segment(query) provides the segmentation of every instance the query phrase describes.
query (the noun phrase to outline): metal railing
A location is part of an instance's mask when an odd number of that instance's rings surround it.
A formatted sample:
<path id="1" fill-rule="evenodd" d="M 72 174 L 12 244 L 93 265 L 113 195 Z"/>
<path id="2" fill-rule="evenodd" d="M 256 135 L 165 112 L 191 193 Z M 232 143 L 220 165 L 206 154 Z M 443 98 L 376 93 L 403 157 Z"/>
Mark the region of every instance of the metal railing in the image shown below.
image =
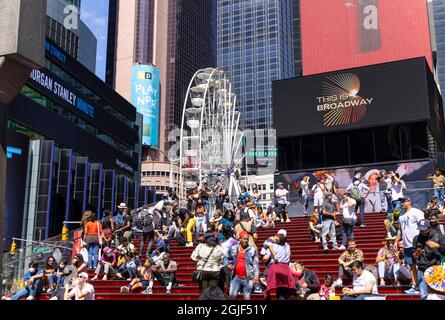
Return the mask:
<path id="1" fill-rule="evenodd" d="M 16 238 L 11 239 L 18 245 L 14 252 L 5 253 L 1 268 L 0 287 L 1 295 L 16 292 L 24 287 L 24 275 L 28 270 L 28 265 L 31 261 L 39 263 L 39 269 L 44 267 L 49 256 L 54 256 L 57 261 L 66 260 L 71 265 L 74 242 L 76 240 L 75 235 L 76 230 L 73 230 L 64 235 L 63 234 L 47 239 L 38 241 Z"/>

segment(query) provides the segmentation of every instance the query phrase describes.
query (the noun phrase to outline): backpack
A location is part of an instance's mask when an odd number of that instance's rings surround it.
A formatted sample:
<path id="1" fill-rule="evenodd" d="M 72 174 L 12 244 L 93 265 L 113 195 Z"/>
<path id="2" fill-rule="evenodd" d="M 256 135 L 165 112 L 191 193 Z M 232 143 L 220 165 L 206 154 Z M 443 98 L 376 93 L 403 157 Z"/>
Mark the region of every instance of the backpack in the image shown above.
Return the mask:
<path id="1" fill-rule="evenodd" d="M 360 189 L 356 186 L 354 186 L 351 191 L 351 195 L 354 200 L 359 201 L 361 200 L 361 194 Z"/>
<path id="2" fill-rule="evenodd" d="M 122 228 L 125 224 L 125 222 L 124 215 L 117 214 L 113 219 L 114 219 L 115 224 L 118 229 Z"/>
<path id="3" fill-rule="evenodd" d="M 186 240 L 185 235 L 181 232 L 176 232 L 175 237 L 174 237 L 177 242 L 180 246 L 185 246 L 186 244 Z"/>

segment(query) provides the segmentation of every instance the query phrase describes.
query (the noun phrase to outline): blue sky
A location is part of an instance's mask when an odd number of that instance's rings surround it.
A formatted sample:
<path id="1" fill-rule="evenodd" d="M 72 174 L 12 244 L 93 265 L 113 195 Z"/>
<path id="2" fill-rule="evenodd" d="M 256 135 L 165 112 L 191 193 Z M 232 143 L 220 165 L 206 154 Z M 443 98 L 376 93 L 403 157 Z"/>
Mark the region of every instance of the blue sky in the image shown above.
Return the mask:
<path id="1" fill-rule="evenodd" d="M 97 39 L 97 50 L 96 71 L 96 75 L 103 80 L 105 79 L 105 66 L 106 62 L 107 40 L 108 14 L 108 0 L 83 0 L 81 3 L 81 19 L 93 32 Z"/>

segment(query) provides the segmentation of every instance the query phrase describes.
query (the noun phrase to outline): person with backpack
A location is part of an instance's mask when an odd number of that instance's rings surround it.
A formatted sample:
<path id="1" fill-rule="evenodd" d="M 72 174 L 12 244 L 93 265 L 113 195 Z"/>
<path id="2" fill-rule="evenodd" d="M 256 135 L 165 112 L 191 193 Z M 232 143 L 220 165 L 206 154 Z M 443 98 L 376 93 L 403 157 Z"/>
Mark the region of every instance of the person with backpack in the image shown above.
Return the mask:
<path id="1" fill-rule="evenodd" d="M 113 234 L 115 237 L 115 242 L 116 246 L 119 246 L 119 241 L 122 236 L 118 231 L 119 230 L 123 228 L 125 224 L 125 216 L 124 211 L 127 207 L 128 206 L 124 203 L 120 203 L 118 206 L 118 210 L 116 215 L 112 217 L 114 224 L 115 230 L 114 228 Z"/>
<path id="2" fill-rule="evenodd" d="M 246 231 L 249 235 L 249 246 L 257 249 L 256 242 L 258 238 L 257 231 L 257 229 L 255 225 L 250 218 L 248 212 L 244 211 L 243 210 L 240 214 L 240 223 L 238 223 L 235 227 L 235 229 L 236 239 L 240 239 L 240 235 L 242 231 Z"/>
<path id="3" fill-rule="evenodd" d="M 357 215 L 359 208 L 360 210 L 360 227 L 366 227 L 364 218 L 364 214 L 365 200 L 368 195 L 370 191 L 369 187 L 366 184 L 359 180 L 355 180 L 354 182 L 350 184 L 346 190 L 346 192 L 350 193 L 352 198 L 356 201 L 355 214 Z"/>
<path id="4" fill-rule="evenodd" d="M 300 186 L 301 196 L 303 200 L 303 204 L 304 210 L 303 214 L 304 216 L 308 214 L 309 200 L 309 181 L 310 177 L 305 175 L 300 183 Z"/>
<path id="5" fill-rule="evenodd" d="M 139 214 L 139 220 L 141 221 L 142 229 L 142 240 L 140 243 L 140 247 L 139 254 L 142 255 L 143 250 L 144 246 L 148 239 L 148 244 L 145 255 L 149 256 L 151 252 L 151 250 L 155 236 L 154 232 L 155 228 L 153 216 L 153 209 L 143 209 Z"/>

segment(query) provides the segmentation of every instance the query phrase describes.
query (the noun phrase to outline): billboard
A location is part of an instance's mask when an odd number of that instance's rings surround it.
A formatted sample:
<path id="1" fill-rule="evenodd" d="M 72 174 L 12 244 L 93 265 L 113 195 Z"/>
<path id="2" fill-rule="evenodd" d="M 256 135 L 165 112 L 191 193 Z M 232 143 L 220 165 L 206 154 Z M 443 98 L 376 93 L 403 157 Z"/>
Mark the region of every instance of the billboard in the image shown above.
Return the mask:
<path id="1" fill-rule="evenodd" d="M 152 65 L 134 65 L 132 72 L 131 99 L 131 103 L 136 107 L 137 111 L 143 115 L 142 144 L 157 148 L 159 147 L 159 110 L 160 88 L 160 73 L 159 69 Z"/>
<path id="2" fill-rule="evenodd" d="M 424 58 L 418 58 L 401 61 L 345 70 L 322 74 L 277 81 L 273 82 L 273 98 L 274 124 L 279 138 L 319 134 L 393 124 L 426 121 L 433 117 L 430 110 L 431 96 L 438 89 L 434 84 L 427 81 L 430 71 Z"/>
<path id="3" fill-rule="evenodd" d="M 427 1 L 422 0 L 301 0 L 301 22 L 303 75 L 308 75 L 394 61 L 420 57 L 425 57 L 430 67 L 432 66 L 432 51 L 431 47 Z"/>

